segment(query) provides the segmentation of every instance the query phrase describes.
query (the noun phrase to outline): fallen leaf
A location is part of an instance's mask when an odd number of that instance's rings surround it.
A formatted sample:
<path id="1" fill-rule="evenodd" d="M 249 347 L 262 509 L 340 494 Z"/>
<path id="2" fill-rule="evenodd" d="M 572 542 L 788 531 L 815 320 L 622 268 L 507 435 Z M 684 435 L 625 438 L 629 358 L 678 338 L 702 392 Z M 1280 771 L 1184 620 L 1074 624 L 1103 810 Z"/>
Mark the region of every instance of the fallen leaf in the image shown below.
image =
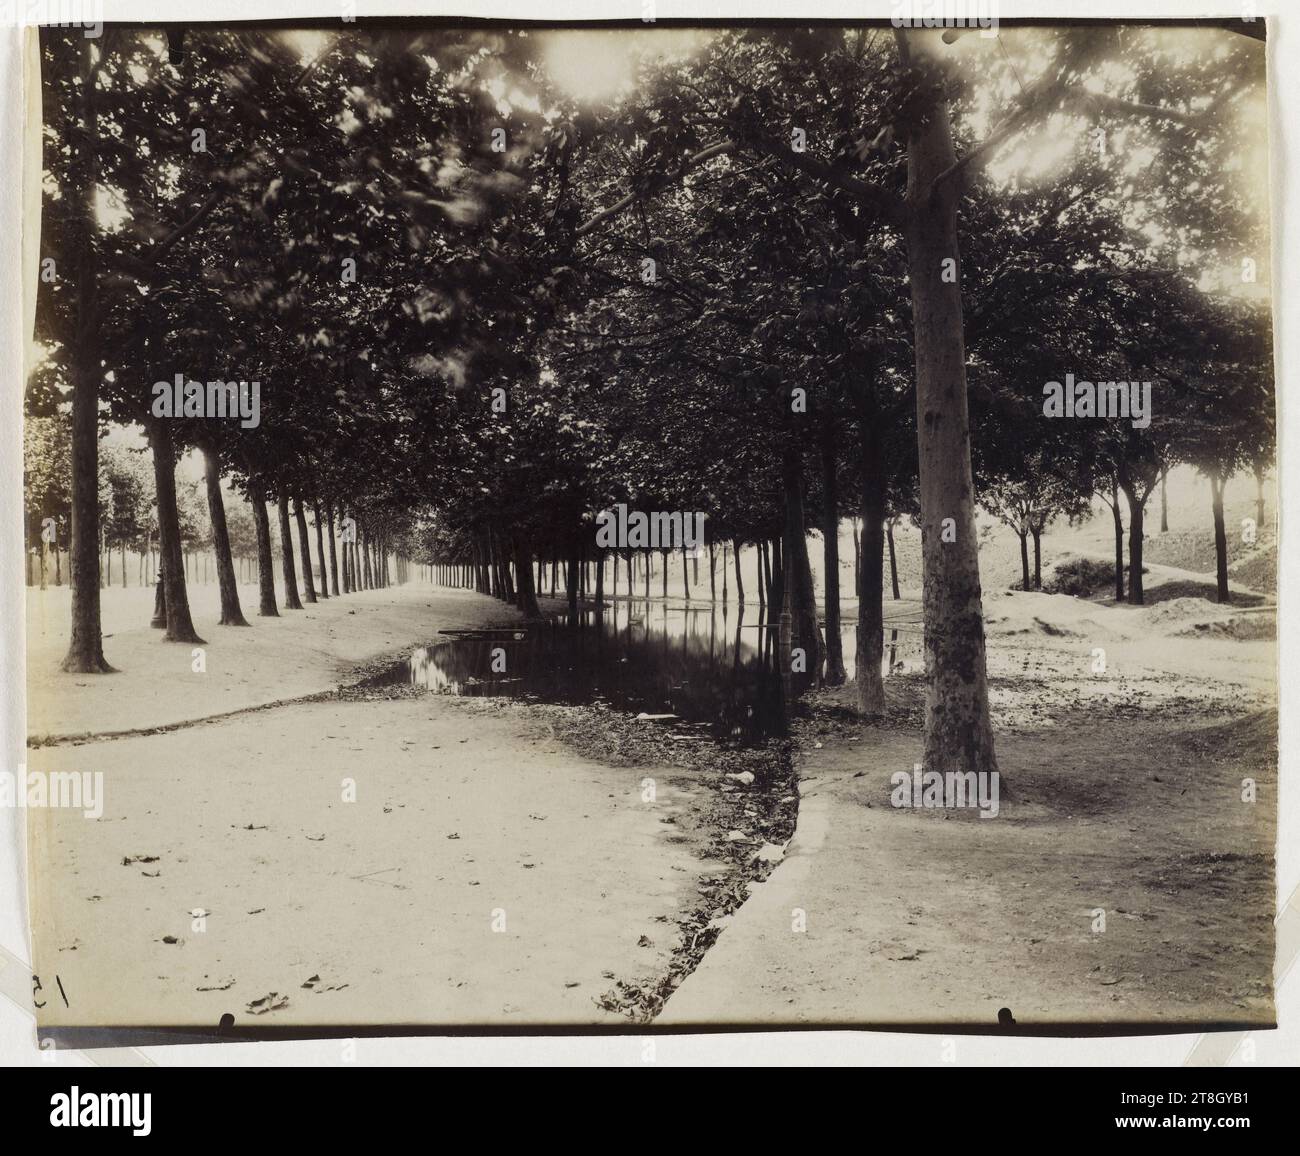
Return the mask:
<path id="1" fill-rule="evenodd" d="M 266 1014 L 268 1012 L 282 1009 L 288 1005 L 289 999 L 288 995 L 281 996 L 276 992 L 271 992 L 267 995 L 249 1003 L 246 1010 L 251 1014 L 256 1015 Z"/>

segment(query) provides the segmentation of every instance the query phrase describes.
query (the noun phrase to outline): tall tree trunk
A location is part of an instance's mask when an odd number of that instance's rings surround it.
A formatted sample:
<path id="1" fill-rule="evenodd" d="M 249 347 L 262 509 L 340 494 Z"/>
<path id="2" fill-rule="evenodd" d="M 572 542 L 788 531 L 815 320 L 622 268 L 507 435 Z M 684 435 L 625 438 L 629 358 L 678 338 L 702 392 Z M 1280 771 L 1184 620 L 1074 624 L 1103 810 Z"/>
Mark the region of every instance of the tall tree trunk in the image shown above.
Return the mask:
<path id="1" fill-rule="evenodd" d="M 717 599 L 716 586 L 716 563 L 715 544 L 711 539 L 708 544 L 709 562 L 710 592 L 710 601 L 716 603 Z M 724 559 L 724 580 L 725 578 L 725 557 Z"/>
<path id="2" fill-rule="evenodd" d="M 1224 492 L 1227 478 L 1212 473 L 1210 477 L 1216 558 L 1216 572 L 1217 600 L 1221 603 L 1228 603 L 1230 598 L 1226 533 L 1224 511 Z"/>
<path id="3" fill-rule="evenodd" d="M 885 714 L 886 704 L 883 676 L 883 571 L 884 559 L 886 482 L 878 416 L 863 397 L 859 403 L 859 427 L 862 439 L 860 556 L 857 568 L 858 619 L 856 629 L 855 677 L 857 690 L 857 710 L 865 717 L 876 717 Z"/>
<path id="4" fill-rule="evenodd" d="M 496 567 L 498 576 L 499 596 L 503 601 L 515 603 L 515 593 L 510 570 L 510 562 L 502 535 L 493 533 L 493 547 Z"/>
<path id="5" fill-rule="evenodd" d="M 819 677 L 826 650 L 819 627 L 807 545 L 801 460 L 798 449 L 788 445 L 783 451 L 783 483 L 785 503 L 785 515 L 783 552 L 787 561 L 785 569 L 788 581 L 792 579 L 794 584 L 789 601 L 794 642 L 806 651 L 808 671 Z"/>
<path id="6" fill-rule="evenodd" d="M 894 533 L 894 518 L 890 517 L 886 523 L 886 531 L 891 581 L 891 591 L 893 600 L 900 600 L 901 596 L 899 584 Z M 855 571 L 858 564 L 855 559 Z"/>
<path id="7" fill-rule="evenodd" d="M 576 536 L 570 535 L 569 555 L 566 567 L 566 579 L 568 610 L 569 614 L 576 620 L 579 602 L 579 557 Z"/>
<path id="8" fill-rule="evenodd" d="M 270 527 L 266 506 L 266 495 L 255 478 L 249 486 L 249 497 L 255 523 L 259 592 L 259 616 L 270 617 L 279 616 L 276 600 Z"/>
<path id="9" fill-rule="evenodd" d="M 1160 530 L 1162 534 L 1168 532 L 1167 483 L 1168 467 L 1166 466 L 1160 471 Z"/>
<path id="10" fill-rule="evenodd" d="M 329 575 L 327 569 L 324 541 L 324 530 L 320 503 L 317 501 L 313 503 L 313 515 L 315 523 L 317 547 L 319 562 L 320 585 L 318 593 L 321 598 L 328 598 Z"/>
<path id="11" fill-rule="evenodd" d="M 335 508 L 332 501 L 327 504 L 329 555 L 330 575 L 334 597 L 340 596 L 339 573 L 336 550 L 335 525 Z"/>
<path id="12" fill-rule="evenodd" d="M 362 589 L 369 590 L 374 589 L 374 581 L 371 562 L 371 541 L 369 532 L 365 530 L 359 530 L 358 537 L 362 560 L 361 574 L 362 578 Z"/>
<path id="13" fill-rule="evenodd" d="M 518 577 L 516 606 L 526 618 L 540 618 L 542 614 L 538 603 L 530 555 L 525 540 L 520 536 L 516 536 L 514 543 L 514 555 Z"/>
<path id="14" fill-rule="evenodd" d="M 770 564 L 770 579 L 768 589 L 768 600 L 769 610 L 774 613 L 784 606 L 785 566 L 782 554 L 782 540 L 778 535 L 767 543 L 766 561 Z"/>
<path id="15" fill-rule="evenodd" d="M 1111 494 L 1111 503 L 1114 531 L 1115 559 L 1115 602 L 1123 602 L 1125 597 L 1124 580 L 1124 530 L 1119 500 L 1118 488 L 1112 481 Z"/>
<path id="16" fill-rule="evenodd" d="M 1262 533 L 1264 528 L 1265 508 L 1265 502 L 1263 485 L 1264 481 L 1264 468 L 1256 466 L 1253 471 L 1256 484 L 1256 522 L 1258 532 Z"/>
<path id="17" fill-rule="evenodd" d="M 743 609 L 744 601 L 744 588 L 741 567 L 741 541 L 737 538 L 732 540 L 733 562 L 736 580 L 737 602 Z"/>
<path id="18" fill-rule="evenodd" d="M 98 577 L 98 544 L 100 527 L 98 453 L 98 395 L 101 376 L 98 282 L 93 235 L 95 230 L 99 163 L 98 121 L 95 99 L 97 66 L 90 39 L 81 38 L 78 49 L 81 84 L 81 124 L 68 127 L 80 138 L 74 146 L 69 185 L 64 191 L 65 212 L 64 249 L 72 263 L 75 292 L 71 370 L 73 398 L 71 419 L 72 513 L 70 538 L 71 632 L 69 647 L 60 668 L 67 673 L 110 673 L 113 669 L 103 657 L 100 589 Z M 95 50 L 103 53 L 102 43 Z"/>
<path id="19" fill-rule="evenodd" d="M 306 601 L 310 603 L 317 603 L 317 597 L 313 575 L 313 569 L 309 545 L 308 530 L 302 500 L 300 496 L 295 499 L 295 516 L 299 537 L 299 544 L 303 569 L 303 585 Z"/>
<path id="20" fill-rule="evenodd" d="M 277 502 L 281 543 L 281 560 L 285 591 L 285 605 L 287 609 L 302 610 L 303 606 L 299 597 L 294 559 L 287 490 L 279 490 Z"/>
<path id="21" fill-rule="evenodd" d="M 822 418 L 820 445 L 822 472 L 824 557 L 825 573 L 824 577 L 826 640 L 825 682 L 832 686 L 842 685 L 846 680 L 842 649 L 838 539 L 839 512 L 836 445 L 833 422 L 828 415 Z"/>
<path id="22" fill-rule="evenodd" d="M 150 623 L 151 628 L 166 630 L 167 626 L 167 616 L 165 592 L 165 577 L 160 554 L 156 569 L 154 610 Z"/>
<path id="23" fill-rule="evenodd" d="M 1034 561 L 1033 570 L 1034 590 L 1042 590 L 1041 566 L 1041 526 L 1031 525 L 1030 531 L 1033 541 L 1033 549 Z"/>
<path id="24" fill-rule="evenodd" d="M 605 560 L 603 551 L 597 549 L 595 561 L 595 602 L 597 606 L 605 605 L 604 588 L 604 580 Z"/>
<path id="25" fill-rule="evenodd" d="M 853 538 L 853 556 L 854 574 L 853 579 L 855 593 L 859 585 L 860 547 L 859 528 L 858 517 L 850 518 Z M 891 562 L 892 567 L 893 549 L 892 526 L 892 519 L 888 526 Z"/>
<path id="26" fill-rule="evenodd" d="M 210 446 L 203 446 L 202 450 L 208 506 L 213 532 L 213 546 L 215 550 L 221 609 L 219 625 L 249 626 L 241 610 L 220 481 L 218 457 Z"/>
<path id="27" fill-rule="evenodd" d="M 487 569 L 488 583 L 487 593 L 499 599 L 503 597 L 503 593 L 493 534 L 490 525 L 484 529 L 482 534 L 485 565 Z"/>
<path id="28" fill-rule="evenodd" d="M 925 771 L 993 772 L 997 768 L 988 698 L 986 657 L 971 462 L 957 219 L 958 181 L 950 180 L 931 192 L 934 180 L 956 163 L 945 94 L 937 84 L 925 84 L 915 95 L 907 130 L 908 180 L 905 208 L 905 230 L 913 312 L 923 562 L 925 641 L 927 681 L 924 764 Z M 895 34 L 905 55 L 922 34 L 896 28 Z"/>
<path id="29" fill-rule="evenodd" d="M 194 629 L 189 608 L 175 484 L 175 461 L 169 419 L 161 418 L 153 422 L 152 443 L 159 527 L 161 560 L 164 577 L 164 596 L 167 622 L 164 640 L 188 643 L 204 643 Z"/>
<path id="30" fill-rule="evenodd" d="M 1016 531 L 1019 541 L 1022 570 L 1022 590 L 1027 591 L 1031 589 L 1028 548 L 1028 530 L 1023 528 Z"/>
<path id="31" fill-rule="evenodd" d="M 1129 583 L 1128 600 L 1131 605 L 1144 605 L 1144 596 L 1142 571 L 1144 507 L 1145 500 L 1138 500 L 1135 487 L 1131 484 L 1122 484 L 1129 506 L 1130 516 L 1129 539 Z"/>
<path id="32" fill-rule="evenodd" d="M 681 552 L 683 567 L 682 577 L 684 594 L 685 601 L 689 602 L 691 598 L 688 569 L 688 553 L 684 543 L 681 548 Z"/>

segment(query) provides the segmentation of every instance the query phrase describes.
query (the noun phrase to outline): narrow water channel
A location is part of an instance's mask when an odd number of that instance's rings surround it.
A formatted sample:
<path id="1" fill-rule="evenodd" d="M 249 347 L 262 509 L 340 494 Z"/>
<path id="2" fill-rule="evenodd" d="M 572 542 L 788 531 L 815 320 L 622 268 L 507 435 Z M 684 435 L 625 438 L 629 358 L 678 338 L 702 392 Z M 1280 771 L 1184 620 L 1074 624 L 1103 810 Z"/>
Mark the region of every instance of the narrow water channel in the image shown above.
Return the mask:
<path id="1" fill-rule="evenodd" d="M 708 735 L 720 742 L 751 746 L 784 732 L 787 719 L 786 700 L 809 686 L 811 675 L 796 675 L 784 686 L 777 663 L 775 630 L 753 607 L 741 614 L 735 607 L 674 605 L 658 602 L 620 601 L 602 609 L 580 612 L 577 621 L 563 620 L 510 629 L 451 633 L 418 650 L 375 681 L 384 684 L 413 684 L 434 693 L 476 696 L 501 696 L 574 705 L 604 703 L 618 710 L 651 716 L 662 725 Z M 883 666 L 886 676 L 918 668 L 922 660 L 920 624 L 902 621 L 887 625 Z M 854 629 L 851 623 L 841 635 L 849 678 L 853 678 Z"/>

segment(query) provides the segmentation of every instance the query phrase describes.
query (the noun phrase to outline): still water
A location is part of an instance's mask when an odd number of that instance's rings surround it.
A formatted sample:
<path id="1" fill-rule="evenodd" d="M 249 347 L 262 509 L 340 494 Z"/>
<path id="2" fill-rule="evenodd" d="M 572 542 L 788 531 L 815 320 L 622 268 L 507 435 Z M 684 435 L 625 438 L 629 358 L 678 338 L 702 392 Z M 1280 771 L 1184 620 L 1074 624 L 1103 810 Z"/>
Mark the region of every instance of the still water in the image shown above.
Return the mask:
<path id="1" fill-rule="evenodd" d="M 720 606 L 685 607 L 655 602 L 621 601 L 603 609 L 581 612 L 576 622 L 556 619 L 542 625 L 486 631 L 449 632 L 441 641 L 419 649 L 377 681 L 388 684 L 409 683 L 441 694 L 499 696 L 576 705 L 602 703 L 621 711 L 668 717 L 656 720 L 672 728 L 707 735 L 723 743 L 751 745 L 785 732 L 788 700 L 810 685 L 810 675 L 793 675 L 785 686 L 777 665 L 777 632 L 752 607 L 746 615 Z M 887 622 L 884 664 L 885 675 L 921 668 L 920 624 L 900 621 L 896 627 Z M 841 635 L 849 678 L 853 677 L 854 637 L 852 623 Z"/>

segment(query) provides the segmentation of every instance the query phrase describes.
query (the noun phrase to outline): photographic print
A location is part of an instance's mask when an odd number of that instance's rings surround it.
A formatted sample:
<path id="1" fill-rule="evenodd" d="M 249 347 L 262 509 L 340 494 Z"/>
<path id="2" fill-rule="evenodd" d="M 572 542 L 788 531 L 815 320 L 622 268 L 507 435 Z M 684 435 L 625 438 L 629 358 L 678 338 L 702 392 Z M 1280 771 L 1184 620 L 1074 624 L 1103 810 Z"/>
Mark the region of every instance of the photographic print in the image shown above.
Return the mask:
<path id="1" fill-rule="evenodd" d="M 24 418 L 27 760 L 2 786 L 26 815 L 35 1003 L 42 1036 L 167 1029 L 207 1038 L 362 1031 L 836 1027 L 1082 1034 L 1272 1026 L 1277 778 L 1277 515 L 1265 21 L 999 21 L 978 4 L 937 20 L 926 5 L 871 22 L 626 22 L 586 27 L 467 19 L 51 26 L 29 31 L 28 349 Z"/>

